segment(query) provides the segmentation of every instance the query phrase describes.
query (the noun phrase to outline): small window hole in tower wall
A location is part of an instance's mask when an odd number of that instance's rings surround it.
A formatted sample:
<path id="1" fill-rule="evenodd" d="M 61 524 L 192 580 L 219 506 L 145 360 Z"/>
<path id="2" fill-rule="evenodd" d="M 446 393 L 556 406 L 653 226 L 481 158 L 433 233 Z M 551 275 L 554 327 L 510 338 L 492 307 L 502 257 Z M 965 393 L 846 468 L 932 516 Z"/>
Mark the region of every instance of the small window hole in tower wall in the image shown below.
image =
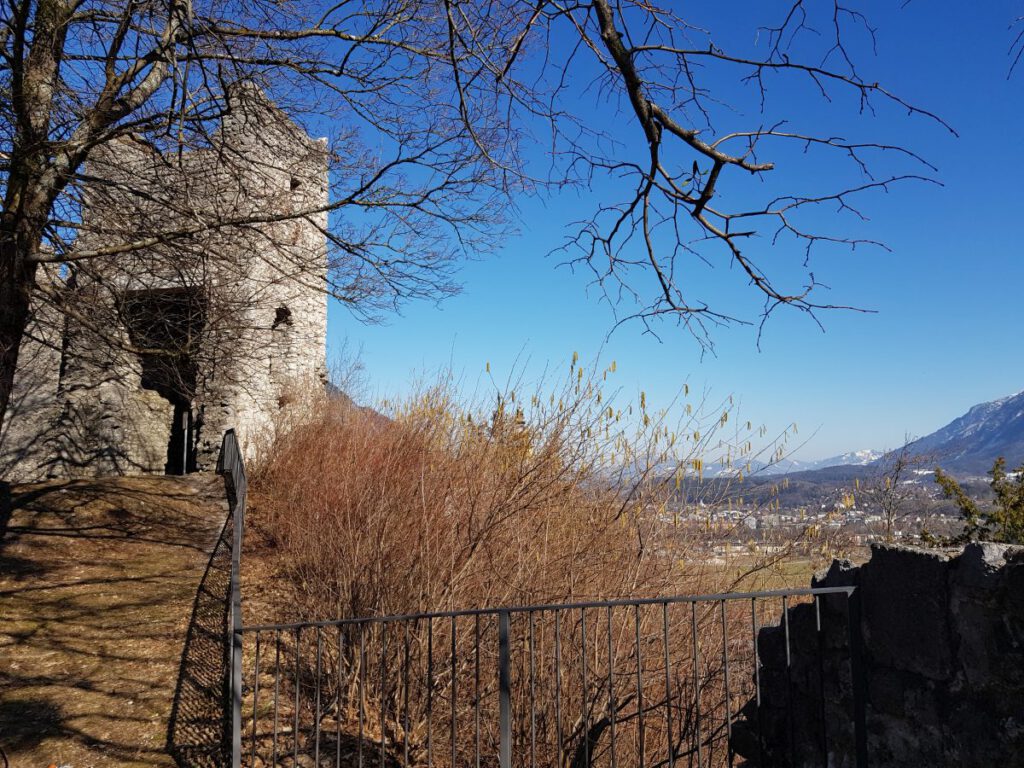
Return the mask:
<path id="1" fill-rule="evenodd" d="M 273 331 L 281 328 L 281 326 L 292 326 L 292 312 L 288 307 L 281 305 L 275 311 L 275 317 L 271 327 Z"/>

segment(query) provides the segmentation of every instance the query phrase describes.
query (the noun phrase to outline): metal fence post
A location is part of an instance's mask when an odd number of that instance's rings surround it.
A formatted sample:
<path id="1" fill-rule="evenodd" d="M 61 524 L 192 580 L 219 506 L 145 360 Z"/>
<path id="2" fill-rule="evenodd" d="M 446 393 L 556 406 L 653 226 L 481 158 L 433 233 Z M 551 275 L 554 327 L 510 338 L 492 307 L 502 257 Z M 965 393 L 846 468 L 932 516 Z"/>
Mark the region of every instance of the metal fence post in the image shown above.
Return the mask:
<path id="1" fill-rule="evenodd" d="M 230 743 L 232 768 L 240 768 L 241 764 L 242 651 L 242 623 L 240 577 L 241 546 L 243 538 L 247 482 L 245 474 L 244 463 L 234 430 L 230 429 L 224 434 L 216 471 L 225 478 L 230 510 L 234 523 L 233 528 L 229 590 L 229 630 L 231 634 L 228 658 L 228 704 L 231 709 L 231 730 Z"/>
<path id="2" fill-rule="evenodd" d="M 510 615 L 508 611 L 500 611 L 498 615 L 499 661 L 499 768 L 511 768 L 512 743 L 511 722 L 511 685 L 509 640 L 510 628 Z"/>
<path id="3" fill-rule="evenodd" d="M 242 672 L 241 666 L 242 660 L 242 633 L 239 627 L 235 627 L 232 636 L 231 700 L 232 704 L 232 756 L 231 760 L 232 768 L 241 768 L 241 736 Z"/>

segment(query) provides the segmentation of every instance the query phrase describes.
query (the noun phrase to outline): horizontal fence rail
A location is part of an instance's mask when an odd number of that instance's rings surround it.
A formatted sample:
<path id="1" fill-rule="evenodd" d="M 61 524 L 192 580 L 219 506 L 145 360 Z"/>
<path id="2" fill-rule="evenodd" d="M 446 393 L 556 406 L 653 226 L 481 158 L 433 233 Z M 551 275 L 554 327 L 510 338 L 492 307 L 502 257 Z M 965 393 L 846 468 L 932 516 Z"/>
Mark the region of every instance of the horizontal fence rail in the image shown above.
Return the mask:
<path id="1" fill-rule="evenodd" d="M 513 607 L 249 627 L 243 629 L 242 765 L 384 766 L 563 766 L 570 768 L 630 766 L 731 766 L 740 761 L 732 747 L 741 707 L 752 701 L 742 719 L 759 748 L 758 765 L 805 765 L 793 742 L 788 755 L 765 747 L 765 730 L 784 724 L 792 735 L 812 730 L 821 758 L 809 764 L 828 765 L 829 740 L 855 740 L 856 706 L 843 713 L 826 712 L 824 663 L 818 681 L 798 681 L 801 689 L 821 687 L 813 708 L 791 695 L 765 703 L 761 688 L 766 671 L 758 660 L 767 627 L 781 626 L 787 675 L 794 641 L 788 630 L 790 609 L 802 604 L 815 615 L 819 650 L 842 648 L 849 680 L 855 675 L 850 617 L 856 610 L 853 587 L 830 588 Z"/>

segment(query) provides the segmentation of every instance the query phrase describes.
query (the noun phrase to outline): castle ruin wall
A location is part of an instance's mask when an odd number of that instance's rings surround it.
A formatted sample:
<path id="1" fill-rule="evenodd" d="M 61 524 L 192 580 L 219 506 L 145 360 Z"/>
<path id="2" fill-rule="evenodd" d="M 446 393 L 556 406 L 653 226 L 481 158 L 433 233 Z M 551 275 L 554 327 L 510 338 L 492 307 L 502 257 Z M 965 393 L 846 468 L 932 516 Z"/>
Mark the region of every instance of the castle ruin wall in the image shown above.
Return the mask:
<path id="1" fill-rule="evenodd" d="M 210 146 L 171 159 L 132 138 L 120 140 L 96 153 L 88 171 L 105 182 L 86 189 L 77 251 L 151 238 L 153 246 L 44 271 L 16 374 L 11 409 L 0 437 L 0 477 L 17 483 L 49 478 L 213 469 L 224 429 L 235 428 L 244 446 L 253 447 L 288 405 L 296 388 L 322 389 L 326 380 L 327 159 L 325 143 L 311 139 L 256 88 L 240 85 Z M 186 237 L 174 235 L 198 221 L 213 224 Z"/>

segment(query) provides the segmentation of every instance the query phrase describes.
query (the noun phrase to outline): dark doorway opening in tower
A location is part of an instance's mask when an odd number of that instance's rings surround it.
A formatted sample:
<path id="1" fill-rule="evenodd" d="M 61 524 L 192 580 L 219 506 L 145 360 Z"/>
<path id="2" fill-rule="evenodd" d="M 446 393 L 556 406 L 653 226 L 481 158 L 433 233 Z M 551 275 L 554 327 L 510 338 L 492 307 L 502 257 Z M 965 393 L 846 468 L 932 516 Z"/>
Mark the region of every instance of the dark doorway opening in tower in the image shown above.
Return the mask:
<path id="1" fill-rule="evenodd" d="M 198 371 L 197 359 L 207 314 L 205 298 L 200 288 L 188 287 L 129 291 L 124 294 L 122 313 L 131 341 L 141 362 L 141 387 L 156 392 L 171 404 L 171 422 L 167 426 L 167 455 L 165 473 L 177 475 L 195 471 L 197 466 L 197 447 L 201 425 L 193 409 Z"/>

